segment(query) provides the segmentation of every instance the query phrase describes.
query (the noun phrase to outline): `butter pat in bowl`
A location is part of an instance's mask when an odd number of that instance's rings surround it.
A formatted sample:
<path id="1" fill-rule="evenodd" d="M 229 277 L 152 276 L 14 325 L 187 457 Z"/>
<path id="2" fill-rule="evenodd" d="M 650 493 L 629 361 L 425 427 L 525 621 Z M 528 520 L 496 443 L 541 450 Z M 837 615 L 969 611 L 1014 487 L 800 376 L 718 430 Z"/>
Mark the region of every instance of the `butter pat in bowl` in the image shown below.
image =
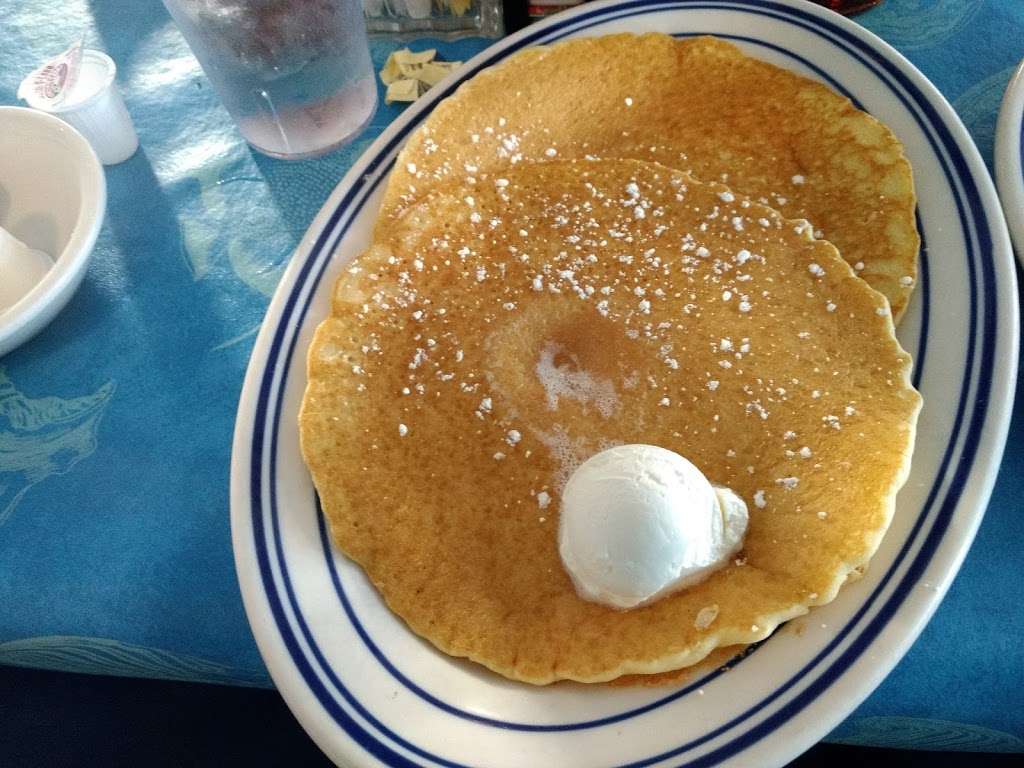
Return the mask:
<path id="1" fill-rule="evenodd" d="M 106 185 L 102 167 L 90 145 L 78 132 L 59 119 L 34 110 L 17 107 L 0 107 L 0 229 L 0 306 L 0 357 L 32 337 L 55 317 L 81 283 L 105 213 Z"/>

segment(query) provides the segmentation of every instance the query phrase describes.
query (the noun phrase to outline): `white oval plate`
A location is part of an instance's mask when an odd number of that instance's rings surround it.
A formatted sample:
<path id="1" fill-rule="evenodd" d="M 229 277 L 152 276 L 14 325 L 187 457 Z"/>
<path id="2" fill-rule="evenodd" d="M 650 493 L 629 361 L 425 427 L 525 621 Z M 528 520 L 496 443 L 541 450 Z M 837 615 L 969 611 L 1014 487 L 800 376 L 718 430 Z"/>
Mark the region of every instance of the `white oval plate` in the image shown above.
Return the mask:
<path id="1" fill-rule="evenodd" d="M 1000 196 L 1018 258 L 1024 267 L 1024 62 L 1023 60 L 1010 81 L 1003 99 L 997 124 L 995 140 L 995 173 Z"/>
<path id="2" fill-rule="evenodd" d="M 951 583 L 980 523 L 996 475 L 1008 426 L 1017 367 L 1017 295 L 1009 240 L 993 186 L 970 138 L 948 103 L 926 79 L 894 50 L 852 22 L 808 4 L 780 0 L 620 0 L 587 5 L 511 36 L 477 56 L 394 121 L 345 177 L 312 223 L 276 293 L 255 346 L 239 406 L 232 465 L 232 527 L 237 570 L 250 623 L 272 677 L 300 722 L 331 759 L 348 766 L 400 765 L 516 767 L 782 765 L 826 734 L 875 688 L 917 637 Z M 305 385 L 305 355 L 314 327 L 327 313 L 332 283 L 344 264 L 367 245 L 384 181 L 405 138 L 458 83 L 525 46 L 582 35 L 653 30 L 685 36 L 709 32 L 734 41 L 751 54 L 829 83 L 890 125 L 905 144 L 916 174 L 923 246 L 919 285 L 899 334 L 917 362 L 915 379 L 925 398 L 911 478 L 900 495 L 895 519 L 865 578 L 846 588 L 835 602 L 780 631 L 725 674 L 716 672 L 677 688 L 637 689 L 562 685 L 540 688 L 512 683 L 469 663 L 449 658 L 416 637 L 386 608 L 359 568 L 332 550 L 298 446 L 296 418 Z"/>

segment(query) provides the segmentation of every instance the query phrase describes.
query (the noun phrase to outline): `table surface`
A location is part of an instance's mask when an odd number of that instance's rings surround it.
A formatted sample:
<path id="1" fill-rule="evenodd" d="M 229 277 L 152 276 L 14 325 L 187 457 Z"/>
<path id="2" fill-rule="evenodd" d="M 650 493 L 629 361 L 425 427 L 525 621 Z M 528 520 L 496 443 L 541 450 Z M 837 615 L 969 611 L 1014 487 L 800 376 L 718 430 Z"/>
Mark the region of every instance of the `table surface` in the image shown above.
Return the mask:
<path id="1" fill-rule="evenodd" d="M 60 4 L 31 0 L 0 0 L 0 104 L 15 104 L 17 84 L 28 70 L 84 32 L 87 45 L 107 51 L 119 65 L 118 81 L 139 134 L 141 149 L 127 162 L 106 169 L 109 208 L 86 279 L 68 307 L 37 337 L 0 360 L 0 606 L 0 664 L 112 674 L 270 686 L 245 618 L 233 569 L 228 512 L 228 480 L 235 409 L 252 343 L 276 284 L 307 224 L 347 169 L 402 108 L 381 104 L 370 126 L 348 147 L 318 160 L 288 163 L 254 154 L 241 138 L 158 0 L 137 0 L 128 14 L 117 0 L 75 0 Z M 1024 752 L 1024 713 L 1020 706 L 1024 667 L 1024 602 L 1017 598 L 1024 524 L 1019 500 L 1024 496 L 1023 404 L 1016 411 L 1001 472 L 978 538 L 946 599 L 916 644 L 877 691 L 830 736 L 831 741 L 886 746 Z M 991 170 L 994 126 L 1003 91 L 1024 50 L 1024 3 L 1019 0 L 890 0 L 856 19 L 900 50 L 932 80 L 957 109 Z M 433 42 L 446 60 L 465 59 L 484 48 L 488 41 Z M 397 43 L 377 39 L 372 46 L 377 68 Z"/>

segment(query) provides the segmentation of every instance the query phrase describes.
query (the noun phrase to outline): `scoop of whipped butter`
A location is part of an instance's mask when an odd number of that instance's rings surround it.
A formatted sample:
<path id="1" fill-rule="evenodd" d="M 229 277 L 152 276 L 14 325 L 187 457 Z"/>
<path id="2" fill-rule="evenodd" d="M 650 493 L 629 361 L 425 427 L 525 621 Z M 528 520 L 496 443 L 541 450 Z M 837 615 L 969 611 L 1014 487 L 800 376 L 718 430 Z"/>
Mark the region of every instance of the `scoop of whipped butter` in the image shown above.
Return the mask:
<path id="1" fill-rule="evenodd" d="M 622 609 L 645 605 L 679 589 L 698 583 L 726 563 L 741 546 L 748 522 L 746 503 L 729 489 L 713 486 L 695 465 L 673 451 L 650 445 L 636 444 L 613 447 L 598 453 L 579 466 L 568 481 L 562 495 L 558 546 L 565 567 L 582 598 Z"/>

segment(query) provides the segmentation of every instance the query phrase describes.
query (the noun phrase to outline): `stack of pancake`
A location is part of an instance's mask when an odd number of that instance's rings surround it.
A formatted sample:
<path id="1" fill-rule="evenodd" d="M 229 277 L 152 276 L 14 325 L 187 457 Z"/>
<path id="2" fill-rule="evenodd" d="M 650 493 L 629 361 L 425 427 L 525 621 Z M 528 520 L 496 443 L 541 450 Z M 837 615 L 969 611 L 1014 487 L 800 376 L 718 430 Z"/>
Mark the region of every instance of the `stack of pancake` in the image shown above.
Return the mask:
<path id="1" fill-rule="evenodd" d="M 447 653 L 470 658 L 507 677 L 541 685 L 559 680 L 665 682 L 710 655 L 767 638 L 780 623 L 834 599 L 844 582 L 868 563 L 892 518 L 896 493 L 908 474 L 920 397 L 910 384 L 911 360 L 893 335 L 915 283 L 918 242 L 910 168 L 893 133 L 831 90 L 707 37 L 680 42 L 663 35 L 616 35 L 529 49 L 474 77 L 435 109 L 400 154 L 388 186 L 371 247 L 343 270 L 309 352 L 309 381 L 300 418 L 302 447 L 338 547 L 363 567 L 391 608 L 416 632 Z M 641 608 L 621 612 L 579 598 L 558 556 L 559 492 L 576 465 L 603 448 L 622 443 L 657 444 L 689 458 L 710 480 L 742 495 L 751 515 L 741 555 L 705 581 Z M 553 394 L 547 371 L 564 384 Z"/>

